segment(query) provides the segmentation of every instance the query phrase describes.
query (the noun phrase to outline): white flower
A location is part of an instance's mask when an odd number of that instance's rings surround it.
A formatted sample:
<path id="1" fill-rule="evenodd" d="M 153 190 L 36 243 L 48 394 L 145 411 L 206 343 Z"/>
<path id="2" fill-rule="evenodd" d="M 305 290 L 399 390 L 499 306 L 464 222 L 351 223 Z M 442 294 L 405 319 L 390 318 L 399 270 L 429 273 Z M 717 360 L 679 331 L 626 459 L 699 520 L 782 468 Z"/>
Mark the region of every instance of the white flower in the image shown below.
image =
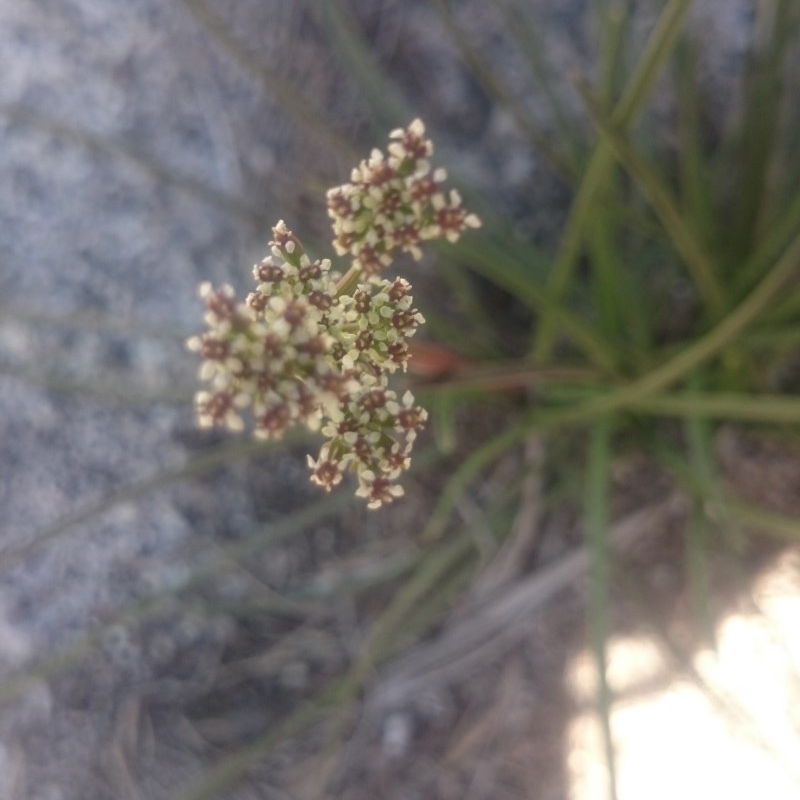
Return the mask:
<path id="1" fill-rule="evenodd" d="M 282 219 L 275 226 L 268 256 L 252 268 L 256 287 L 241 304 L 228 284 L 215 289 L 206 281 L 199 286 L 208 332 L 188 339 L 187 348 L 202 358 L 199 375 L 209 386 L 195 397 L 198 424 L 206 428 L 218 424 L 237 431 L 244 429 L 246 411 L 256 437 L 279 439 L 289 427 L 300 424 L 325 437 L 318 458 L 307 457 L 312 481 L 328 490 L 342 481 L 344 473 L 354 472 L 358 481 L 357 495 L 366 498 L 371 509 L 404 495 L 397 481 L 409 467 L 412 445 L 428 416 L 407 390 L 400 401 L 388 384 L 389 375 L 408 365 L 408 340 L 425 321 L 413 304 L 409 283 L 400 277 L 390 281 L 378 277 L 400 251 L 421 258 L 421 241 L 441 237 L 455 242 L 464 229 L 480 225 L 478 218 L 462 209 L 460 196 L 455 190 L 445 193 L 446 170 L 429 165 L 433 147 L 419 118 L 404 129 L 392 130 L 386 156 L 377 148 L 351 172 L 351 182 L 327 191 L 336 254 L 351 256 L 354 267 L 345 276 L 332 272 L 330 259 L 313 260 Z"/>

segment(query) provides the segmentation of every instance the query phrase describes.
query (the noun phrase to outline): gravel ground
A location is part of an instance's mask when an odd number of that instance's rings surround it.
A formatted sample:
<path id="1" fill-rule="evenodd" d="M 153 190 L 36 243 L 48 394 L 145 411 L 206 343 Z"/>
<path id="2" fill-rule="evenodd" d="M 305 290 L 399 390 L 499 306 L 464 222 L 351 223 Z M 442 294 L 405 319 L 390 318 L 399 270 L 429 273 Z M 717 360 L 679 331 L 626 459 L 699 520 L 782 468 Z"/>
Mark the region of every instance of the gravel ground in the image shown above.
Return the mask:
<path id="1" fill-rule="evenodd" d="M 299 219 L 312 235 L 325 236 L 318 189 L 347 173 L 325 137 L 289 122 L 285 105 L 270 98 L 258 75 L 221 49 L 181 1 L 0 0 L 0 136 L 0 669 L 0 677 L 26 675 L 29 679 L 0 687 L 5 706 L 0 722 L 0 799 L 75 800 L 163 796 L 195 772 L 209 754 L 179 728 L 180 715 L 140 718 L 142 698 L 157 697 L 162 706 L 176 708 L 201 692 L 221 651 L 238 634 L 231 617 L 177 604 L 162 610 L 144 634 L 133 635 L 124 623 L 108 626 L 83 669 L 33 667 L 150 594 L 179 586 L 208 553 L 196 541 L 229 540 L 310 501 L 301 459 L 289 453 L 254 471 L 239 464 L 189 486 L 158 486 L 142 501 L 131 495 L 91 518 L 68 518 L 125 487 L 185 465 L 190 453 L 205 452 L 221 440 L 193 434 L 190 403 L 195 365 L 181 343 L 201 322 L 195 287 L 202 278 L 244 287 L 276 218 Z M 559 197 L 504 112 L 489 105 L 443 38 L 425 3 L 357 3 L 372 38 L 404 92 L 408 106 L 450 134 L 441 151 L 476 187 L 505 196 L 510 209 L 536 185 L 543 198 Z M 366 131 L 371 121 L 358 85 L 341 78 L 297 2 L 232 2 L 213 4 L 264 66 L 304 87 L 299 112 L 336 120 L 342 130 Z M 706 67 L 710 81 L 723 96 L 742 48 L 750 4 L 706 0 L 697 11 L 712 45 Z M 562 71 L 581 65 L 583 3 L 549 3 L 549 46 Z M 492 29 L 474 3 L 465 3 L 465 18 L 491 48 Z M 140 751 L 150 746 L 150 768 L 133 780 L 126 747 Z M 538 217 L 520 221 L 535 234 L 554 226 L 547 201 Z M 520 65 L 498 51 L 497 64 L 514 88 Z M 235 797 L 284 797 L 242 789 Z"/>

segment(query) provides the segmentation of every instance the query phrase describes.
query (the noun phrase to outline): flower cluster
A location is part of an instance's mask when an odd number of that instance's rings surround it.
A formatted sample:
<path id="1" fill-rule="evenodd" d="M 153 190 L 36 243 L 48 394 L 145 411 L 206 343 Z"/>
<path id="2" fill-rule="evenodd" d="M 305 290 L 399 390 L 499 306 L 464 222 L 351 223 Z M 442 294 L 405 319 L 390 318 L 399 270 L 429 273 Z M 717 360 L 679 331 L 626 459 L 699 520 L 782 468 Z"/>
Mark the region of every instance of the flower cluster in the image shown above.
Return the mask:
<path id="1" fill-rule="evenodd" d="M 328 193 L 338 253 L 350 252 L 354 263 L 343 277 L 332 271 L 329 259 L 311 259 L 298 239 L 281 220 L 274 228 L 269 255 L 252 268 L 256 286 L 243 302 L 237 302 L 232 287 L 201 284 L 199 292 L 205 304 L 207 332 L 189 339 L 186 346 L 201 356 L 200 378 L 210 385 L 194 397 L 198 422 L 203 428 L 218 425 L 242 431 L 247 416 L 257 438 L 280 438 L 288 428 L 300 424 L 326 437 L 317 458 L 308 457 L 312 481 L 330 491 L 350 471 L 359 479 L 357 492 L 373 509 L 404 494 L 397 480 L 408 467 L 413 444 L 428 415 L 408 390 L 400 397 L 389 385 L 390 374 L 406 368 L 410 354 L 408 340 L 425 320 L 413 304 L 409 282 L 399 277 L 389 280 L 376 275 L 398 247 L 418 257 L 417 242 L 440 235 L 454 241 L 464 228 L 478 226 L 477 218 L 463 210 L 455 191 L 446 199 L 438 186 L 445 176 L 439 171 L 429 178 L 430 141 L 422 138 L 423 124 L 416 120 L 406 131 L 393 132 L 387 160 L 377 151 L 354 172 L 354 182 Z"/>
<path id="2" fill-rule="evenodd" d="M 359 482 L 358 494 L 367 498 L 372 508 L 403 493 L 396 480 L 409 464 L 412 444 L 427 415 L 408 391 L 400 401 L 388 385 L 388 375 L 408 363 L 408 339 L 425 319 L 412 305 L 409 284 L 401 278 L 390 281 L 373 277 L 359 284 L 353 294 L 338 296 L 329 260 L 311 260 L 296 237 L 281 220 L 274 229 L 270 255 L 252 268 L 257 288 L 238 304 L 229 285 L 215 290 L 208 283 L 200 284 L 200 294 L 206 305 L 207 332 L 188 341 L 187 346 L 204 358 L 199 377 L 210 382 L 211 389 L 199 392 L 194 400 L 200 426 L 222 425 L 237 431 L 244 428 L 243 411 L 249 409 L 255 437 L 279 439 L 287 428 L 301 424 L 328 437 L 316 460 L 309 458 L 313 481 L 329 489 L 340 482 L 347 469 L 356 472 Z"/>
<path id="3" fill-rule="evenodd" d="M 376 149 L 352 171 L 351 182 L 329 190 L 327 194 L 328 213 L 331 218 L 335 236 L 334 247 L 339 255 L 350 255 L 363 274 L 376 274 L 392 263 L 396 249 L 410 254 L 416 259 L 421 258 L 420 241 L 442 238 L 455 243 L 464 229 L 479 227 L 479 218 L 462 208 L 460 194 L 454 188 L 446 194 L 442 187 L 447 174 L 442 167 L 432 171 L 428 159 L 433 153 L 433 141 L 424 137 L 425 129 L 421 120 L 416 119 L 405 129 L 391 131 L 387 155 Z"/>
<path id="4" fill-rule="evenodd" d="M 299 423 L 318 430 L 321 420 L 320 409 L 337 401 L 346 389 L 348 378 L 323 356 L 331 349 L 332 339 L 326 331 L 326 319 L 335 303 L 335 284 L 329 275 L 330 261 L 311 261 L 283 223 L 279 222 L 273 231 L 272 254 L 253 267 L 257 287 L 243 303 L 236 303 L 232 287 L 226 285 L 215 291 L 208 282 L 200 285 L 199 292 L 206 305 L 205 321 L 209 329 L 207 333 L 190 338 L 186 346 L 202 355 L 200 378 L 211 382 L 211 390 L 197 393 L 195 400 L 199 424 L 206 427 L 220 424 L 239 431 L 245 426 L 239 412 L 250 406 L 256 436 L 261 438 L 280 437 L 288 427 Z"/>

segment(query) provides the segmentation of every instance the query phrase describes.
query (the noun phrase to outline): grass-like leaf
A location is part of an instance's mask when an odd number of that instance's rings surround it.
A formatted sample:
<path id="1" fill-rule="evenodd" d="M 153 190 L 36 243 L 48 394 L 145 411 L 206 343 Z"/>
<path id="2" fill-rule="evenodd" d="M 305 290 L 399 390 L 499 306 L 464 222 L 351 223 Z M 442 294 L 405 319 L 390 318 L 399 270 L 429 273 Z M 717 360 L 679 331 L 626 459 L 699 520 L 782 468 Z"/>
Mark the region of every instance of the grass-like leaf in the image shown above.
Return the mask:
<path id="1" fill-rule="evenodd" d="M 725 306 L 725 299 L 717 274 L 718 270 L 682 214 L 675 199 L 663 180 L 630 143 L 622 132 L 615 127 L 585 86 L 581 86 L 581 91 L 595 125 L 618 159 L 634 179 L 644 195 L 648 198 L 663 225 L 672 243 L 682 256 L 705 305 L 713 317 L 717 317 Z"/>
<path id="2" fill-rule="evenodd" d="M 599 193 L 605 185 L 613 162 L 613 157 L 609 146 L 601 141 L 597 145 L 586 168 L 571 208 L 556 261 L 548 282 L 548 298 L 553 305 L 560 303 L 574 274 L 587 224 Z M 642 54 L 611 116 L 612 122 L 624 131 L 633 125 L 653 87 L 655 80 L 674 47 L 692 0 L 670 0 L 665 6 Z M 558 322 L 550 304 L 544 310 L 537 333 L 533 356 L 540 362 L 548 361 L 551 356 Z"/>
<path id="3" fill-rule="evenodd" d="M 585 522 L 589 564 L 587 608 L 589 631 L 597 669 L 598 683 L 597 709 L 603 734 L 604 750 L 608 775 L 608 788 L 610 800 L 617 800 L 617 791 L 615 760 L 615 750 L 611 727 L 611 716 L 613 699 L 606 675 L 606 645 L 610 630 L 610 588 L 611 550 L 608 538 L 609 522 L 608 500 L 610 476 L 612 421 L 609 417 L 602 417 L 591 427 L 585 510 Z"/>

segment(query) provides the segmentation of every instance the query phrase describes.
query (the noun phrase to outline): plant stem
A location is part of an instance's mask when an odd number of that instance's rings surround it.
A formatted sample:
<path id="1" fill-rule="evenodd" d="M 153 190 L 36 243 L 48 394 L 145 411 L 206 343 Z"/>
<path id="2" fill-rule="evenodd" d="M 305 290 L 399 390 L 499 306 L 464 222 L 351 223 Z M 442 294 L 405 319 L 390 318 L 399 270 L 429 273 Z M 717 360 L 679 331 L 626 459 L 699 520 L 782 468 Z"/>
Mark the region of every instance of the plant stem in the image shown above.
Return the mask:
<path id="1" fill-rule="evenodd" d="M 354 264 L 342 277 L 337 283 L 335 288 L 336 294 L 336 298 L 346 294 L 350 294 L 357 284 L 361 274 L 361 269 Z"/>
<path id="2" fill-rule="evenodd" d="M 592 428 L 587 479 L 585 523 L 589 563 L 588 607 L 587 611 L 591 642 L 595 657 L 598 676 L 597 708 L 601 724 L 608 777 L 609 795 L 612 800 L 617 799 L 615 760 L 615 754 L 611 728 L 612 693 L 608 684 L 606 671 L 607 657 L 607 642 L 610 631 L 610 559 L 608 501 L 611 447 L 612 420 L 610 416 L 600 417 Z"/>

